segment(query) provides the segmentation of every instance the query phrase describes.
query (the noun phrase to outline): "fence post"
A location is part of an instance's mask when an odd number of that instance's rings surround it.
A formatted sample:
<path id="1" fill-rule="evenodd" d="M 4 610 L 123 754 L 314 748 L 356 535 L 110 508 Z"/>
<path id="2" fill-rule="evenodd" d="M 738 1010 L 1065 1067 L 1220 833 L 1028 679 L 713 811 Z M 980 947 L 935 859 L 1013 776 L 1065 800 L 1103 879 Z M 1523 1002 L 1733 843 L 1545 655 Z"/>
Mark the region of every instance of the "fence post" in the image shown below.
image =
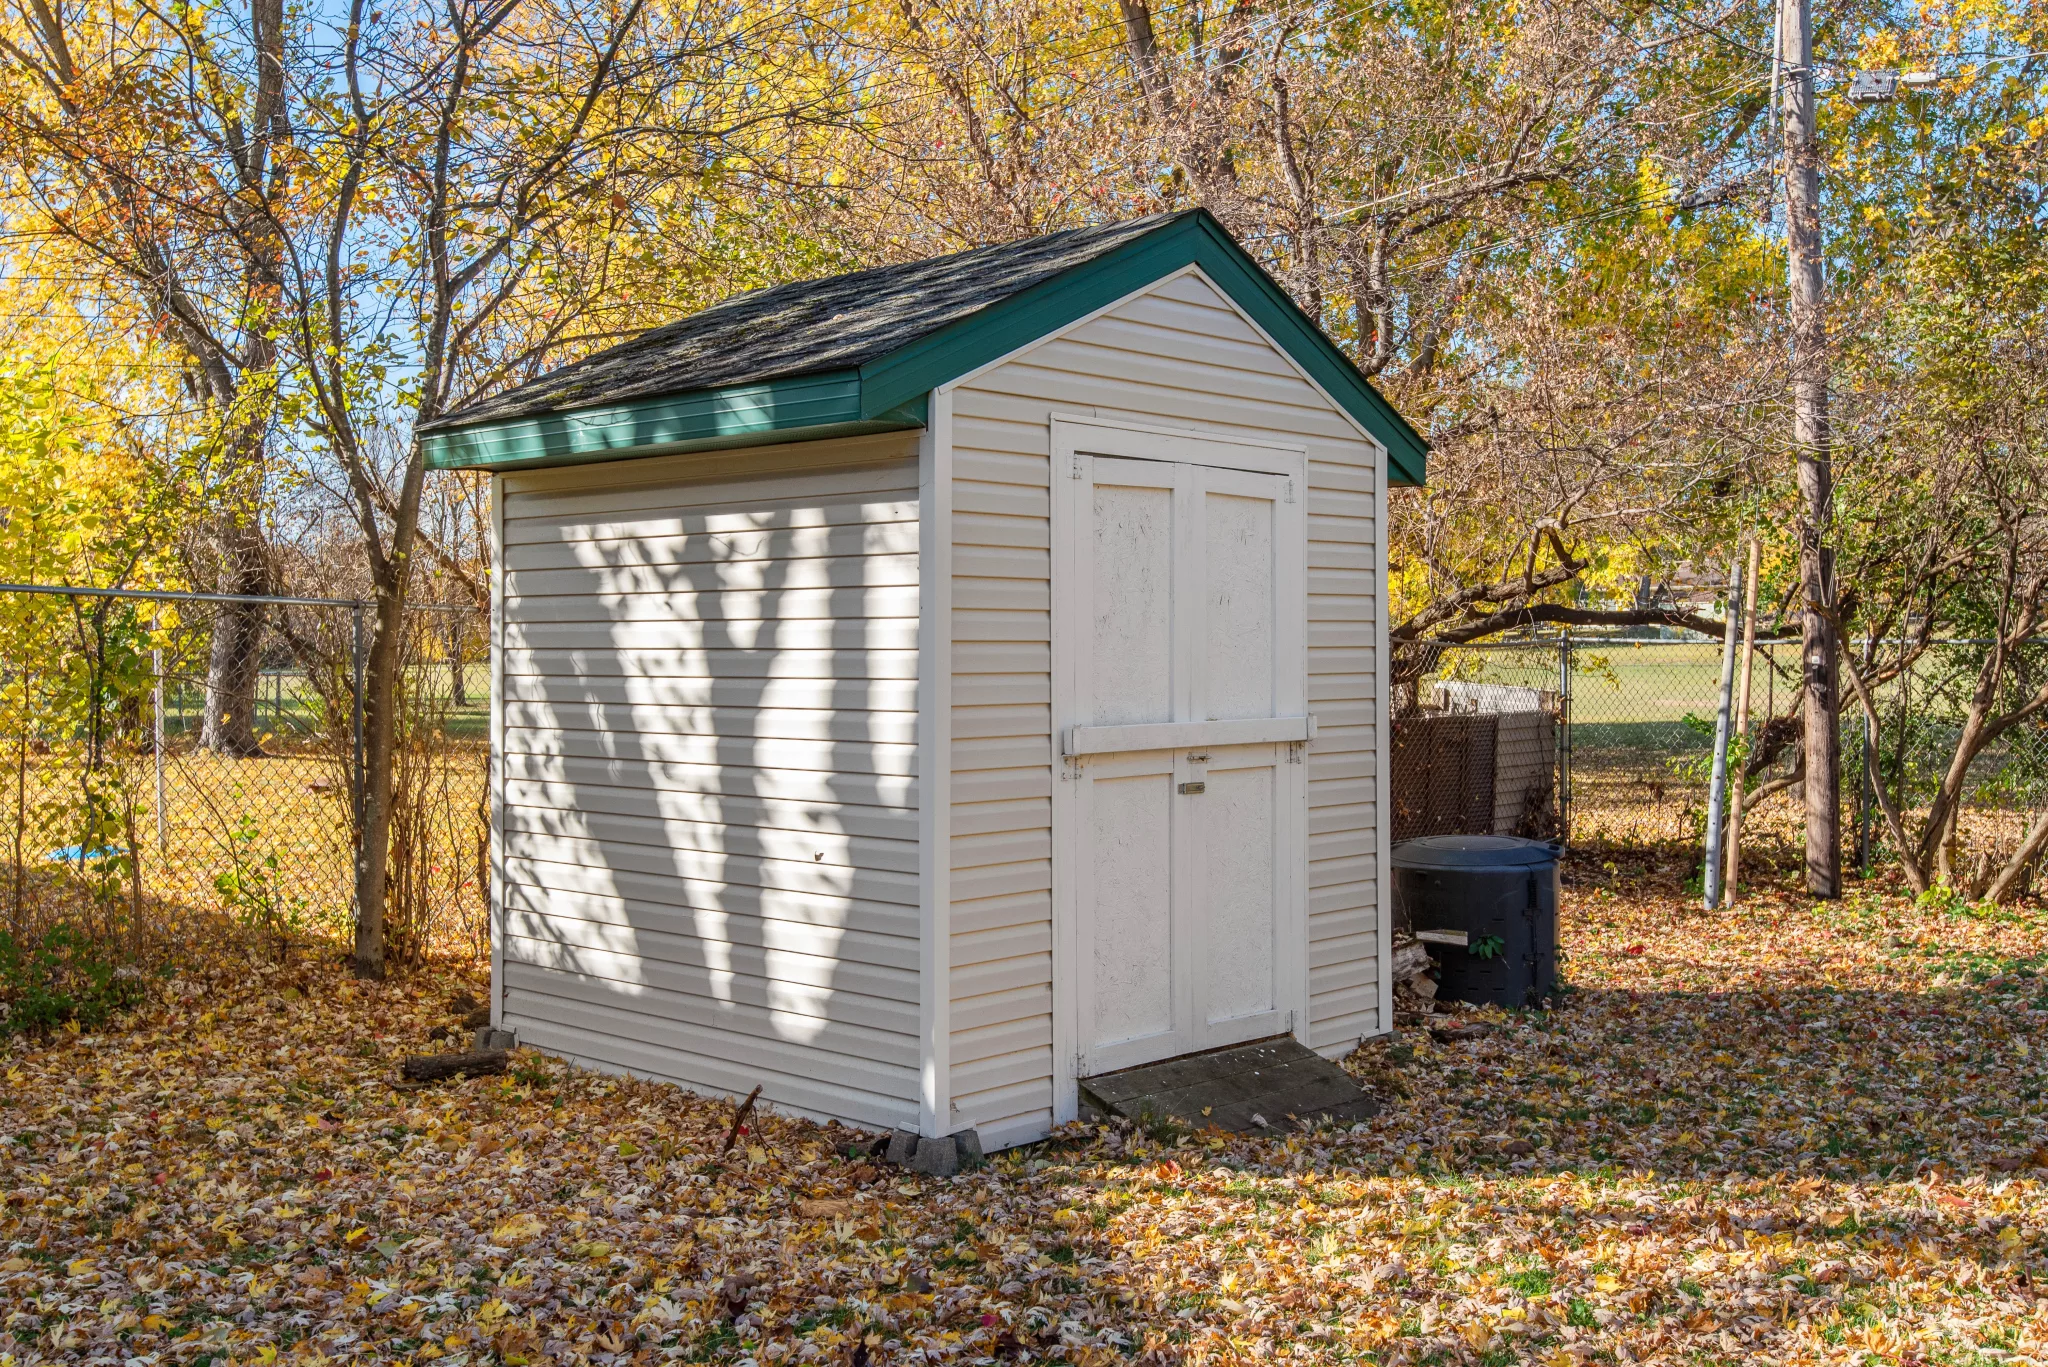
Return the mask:
<path id="1" fill-rule="evenodd" d="M 1725 609 L 1726 617 L 1709 788 L 1703 876 L 1703 901 L 1707 910 L 1716 910 L 1720 902 L 1725 808 L 1734 674 L 1739 637 L 1739 620 L 1742 609 L 1742 561 L 1737 558 L 1731 560 Z"/>
<path id="2" fill-rule="evenodd" d="M 1568 627 L 1561 630 L 1558 656 L 1559 693 L 1558 767 L 1559 771 L 1559 829 L 1560 845 L 1568 847 L 1570 843 L 1571 740 L 1571 668 L 1570 636 Z"/>
<path id="3" fill-rule="evenodd" d="M 357 872 L 360 877 L 361 839 L 366 792 L 365 775 L 364 701 L 363 697 L 365 677 L 364 606 L 356 603 L 351 610 L 352 637 L 351 642 L 352 689 L 351 727 L 351 798 L 357 849 Z"/>
<path id="4" fill-rule="evenodd" d="M 163 660 L 160 635 L 160 619 L 152 614 L 151 623 L 153 685 L 152 694 L 153 718 L 153 751 L 155 823 L 160 859 L 167 853 L 166 787 L 164 753 L 166 738 Z"/>
<path id="5" fill-rule="evenodd" d="M 1739 886 L 1741 833 L 1745 795 L 1745 780 L 1755 656 L 1755 629 L 1759 594 L 1760 541 L 1752 536 L 1748 544 L 1748 555 L 1743 596 L 1743 627 L 1739 687 L 1734 718 L 1734 739 L 1742 744 L 1743 754 L 1730 777 L 1727 826 L 1724 834 L 1723 877 L 1722 888 L 1724 901 L 1732 907 L 1737 897 Z"/>

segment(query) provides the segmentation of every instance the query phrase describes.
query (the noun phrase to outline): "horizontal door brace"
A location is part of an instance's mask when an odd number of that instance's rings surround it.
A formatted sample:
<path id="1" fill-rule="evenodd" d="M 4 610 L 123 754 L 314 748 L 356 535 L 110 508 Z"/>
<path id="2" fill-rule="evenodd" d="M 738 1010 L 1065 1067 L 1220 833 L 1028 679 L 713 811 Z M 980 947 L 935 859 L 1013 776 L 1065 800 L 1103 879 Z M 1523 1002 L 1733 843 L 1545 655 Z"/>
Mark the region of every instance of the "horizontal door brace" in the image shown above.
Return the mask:
<path id="1" fill-rule="evenodd" d="M 1303 742 L 1314 738 L 1317 730 L 1314 716 L 1299 716 L 1187 722 L 1151 723 L 1099 726 L 1074 726 L 1067 729 L 1063 753 L 1067 757 L 1120 752 L 1267 743 Z"/>

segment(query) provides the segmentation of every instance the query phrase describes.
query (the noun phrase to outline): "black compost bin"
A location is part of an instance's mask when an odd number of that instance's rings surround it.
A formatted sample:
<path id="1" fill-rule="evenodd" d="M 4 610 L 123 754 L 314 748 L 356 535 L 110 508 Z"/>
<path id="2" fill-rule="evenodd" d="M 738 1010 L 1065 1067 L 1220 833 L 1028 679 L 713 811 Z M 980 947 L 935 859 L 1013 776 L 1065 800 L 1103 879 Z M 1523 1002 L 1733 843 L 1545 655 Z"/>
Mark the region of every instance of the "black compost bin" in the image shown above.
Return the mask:
<path id="1" fill-rule="evenodd" d="M 1475 1004 L 1534 1005 L 1554 990 L 1557 980 L 1558 845 L 1552 843 L 1492 835 L 1438 835 L 1402 842 L 1392 849 L 1395 925 L 1405 926 L 1426 944 L 1440 966 L 1439 998 Z"/>

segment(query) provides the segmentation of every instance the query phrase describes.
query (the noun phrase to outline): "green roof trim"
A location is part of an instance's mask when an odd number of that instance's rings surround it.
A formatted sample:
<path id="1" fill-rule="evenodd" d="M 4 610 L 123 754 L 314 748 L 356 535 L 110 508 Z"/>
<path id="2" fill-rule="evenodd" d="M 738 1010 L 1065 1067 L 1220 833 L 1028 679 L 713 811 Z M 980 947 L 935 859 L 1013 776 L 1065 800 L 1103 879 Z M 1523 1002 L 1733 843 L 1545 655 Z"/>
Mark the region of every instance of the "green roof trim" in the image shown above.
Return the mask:
<path id="1" fill-rule="evenodd" d="M 843 370 L 630 403 L 528 417 L 426 433 L 422 438 L 429 469 L 481 468 L 497 471 L 550 467 L 645 456 L 914 429 L 925 426 L 927 405 L 923 396 L 874 412 L 863 411 L 861 382 L 856 370 Z"/>
<path id="2" fill-rule="evenodd" d="M 1168 216 L 1160 225 L 986 305 L 862 361 L 834 369 L 579 408 L 465 422 L 460 412 L 420 435 L 429 468 L 514 470 L 911 429 L 926 425 L 929 393 L 1191 266 L 1198 268 L 1367 432 L 1387 448 L 1389 483 L 1414 487 L 1424 483 L 1428 442 L 1389 404 L 1331 340 L 1205 211 Z M 558 376 L 549 404 L 569 398 L 584 381 L 575 368 Z"/>
<path id="3" fill-rule="evenodd" d="M 1366 430 L 1388 449 L 1390 483 L 1412 487 L 1424 484 L 1428 444 L 1333 343 L 1207 213 L 1187 215 L 1123 247 L 937 331 L 861 367 L 862 401 L 880 411 L 995 361 L 1189 265 L 1196 265 Z"/>

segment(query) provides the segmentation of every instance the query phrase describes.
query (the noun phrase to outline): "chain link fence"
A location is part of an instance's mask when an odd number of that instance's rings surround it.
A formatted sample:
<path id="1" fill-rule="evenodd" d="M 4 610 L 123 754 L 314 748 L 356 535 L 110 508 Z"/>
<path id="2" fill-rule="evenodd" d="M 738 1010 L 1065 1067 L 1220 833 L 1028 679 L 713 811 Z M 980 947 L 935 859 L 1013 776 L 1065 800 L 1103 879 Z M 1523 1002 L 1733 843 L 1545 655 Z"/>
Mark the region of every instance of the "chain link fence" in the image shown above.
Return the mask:
<path id="1" fill-rule="evenodd" d="M 1414 649 L 1396 662 L 1391 783 L 1395 841 L 1439 833 L 1494 833 L 1558 839 L 1586 848 L 1699 847 L 1704 837 L 1723 644 L 1719 640 L 1558 634 L 1550 637 Z M 1880 719 L 1874 767 L 1865 765 L 1864 719 L 1847 686 L 1841 735 L 1846 857 L 1867 867 L 1894 857 L 1871 786 L 1881 780 L 1916 830 L 1950 764 L 1988 645 L 1944 640 L 1874 694 Z M 1731 744 L 1731 764 L 1747 776 L 1743 846 L 1770 859 L 1798 859 L 1804 822 L 1796 779 L 1800 732 L 1799 643 L 1759 642 L 1750 658 L 1747 731 Z M 1959 888 L 1981 885 L 2018 848 L 2031 821 L 2048 806 L 2048 725 L 2036 722 L 2010 729 L 1972 762 L 1953 839 Z M 2023 652 L 2008 688 L 2016 700 L 2048 683 L 2048 647 Z"/>
<path id="2" fill-rule="evenodd" d="M 1704 839 L 1722 657 L 1721 641 L 1595 637 L 1568 640 L 1572 696 L 1569 751 L 1573 841 L 1588 846 L 1645 846 L 1698 843 Z M 1789 843 L 1799 819 L 1778 783 L 1790 775 L 1797 753 L 1798 645 L 1760 642 L 1749 662 L 1750 707 L 1746 735 L 1731 741 L 1731 772 L 1745 773 L 1754 804 L 1744 815 L 1745 847 Z"/>
<path id="3" fill-rule="evenodd" d="M 18 946 L 59 921 L 109 935 L 175 934 L 191 912 L 217 913 L 279 938 L 349 931 L 361 748 L 360 681 L 370 625 L 366 605 L 336 600 L 62 591 L 0 586 L 0 838 L 6 864 L 4 928 Z M 1697 847 L 1703 837 L 1722 648 L 1718 640 L 1562 636 L 1418 649 L 1397 660 L 1392 757 L 1393 838 L 1483 831 L 1618 848 Z M 467 606 L 420 606 L 409 612 L 404 641 L 388 919 L 392 956 L 401 963 L 434 949 L 488 952 L 488 614 Z M 1951 760 L 1987 646 L 1942 641 L 1879 691 L 1875 765 L 1866 767 L 1861 708 L 1844 714 L 1843 789 L 1855 860 L 1866 865 L 1891 857 L 1872 793 L 1880 781 L 1910 818 L 1923 817 Z M 1749 662 L 1750 726 L 1731 754 L 1749 783 L 1744 850 L 1794 860 L 1803 820 L 1796 789 L 1798 645 L 1760 642 Z M 2009 730 L 1971 764 L 1952 841 L 1958 886 L 1971 890 L 2006 862 L 2048 800 L 2048 726 L 2035 721 Z M 2010 685 L 2018 697 L 2048 682 L 2048 649 L 2025 653 Z"/>
<path id="4" fill-rule="evenodd" d="M 1875 764 L 1864 763 L 1867 720 L 1858 704 L 1843 726 L 1845 802 L 1854 796 L 1859 857 L 1870 862 L 1890 857 L 1889 837 L 1875 798 L 1875 785 L 1882 783 L 1911 834 L 1919 829 L 1953 760 L 1991 643 L 1983 641 L 1947 641 L 1929 648 L 1910 668 L 1875 690 Z M 2037 718 L 2005 730 L 1972 759 L 1961 785 L 1961 806 L 1947 840 L 1953 886 L 1976 897 L 2019 850 L 2030 825 L 2048 805 L 2048 721 Z M 2048 685 L 2048 642 L 2021 649 L 2008 662 L 2008 674 L 1994 710 L 2007 712 Z M 2037 871 L 2029 870 L 2019 887 L 2032 892 Z M 1880 648 L 1876 663 L 1883 668 L 1887 652 Z"/>
<path id="5" fill-rule="evenodd" d="M 0 894 L 12 943 L 22 946 L 59 922 L 133 940 L 180 933 L 194 912 L 226 914 L 253 931 L 287 941 L 312 931 L 344 936 L 352 925 L 353 873 L 361 771 L 361 681 L 371 622 L 367 605 L 322 599 L 57 591 L 0 586 L 0 834 L 10 875 Z M 403 639 L 390 893 L 391 952 L 401 963 L 432 950 L 487 951 L 488 616 L 472 607 L 435 607 L 412 609 Z"/>

